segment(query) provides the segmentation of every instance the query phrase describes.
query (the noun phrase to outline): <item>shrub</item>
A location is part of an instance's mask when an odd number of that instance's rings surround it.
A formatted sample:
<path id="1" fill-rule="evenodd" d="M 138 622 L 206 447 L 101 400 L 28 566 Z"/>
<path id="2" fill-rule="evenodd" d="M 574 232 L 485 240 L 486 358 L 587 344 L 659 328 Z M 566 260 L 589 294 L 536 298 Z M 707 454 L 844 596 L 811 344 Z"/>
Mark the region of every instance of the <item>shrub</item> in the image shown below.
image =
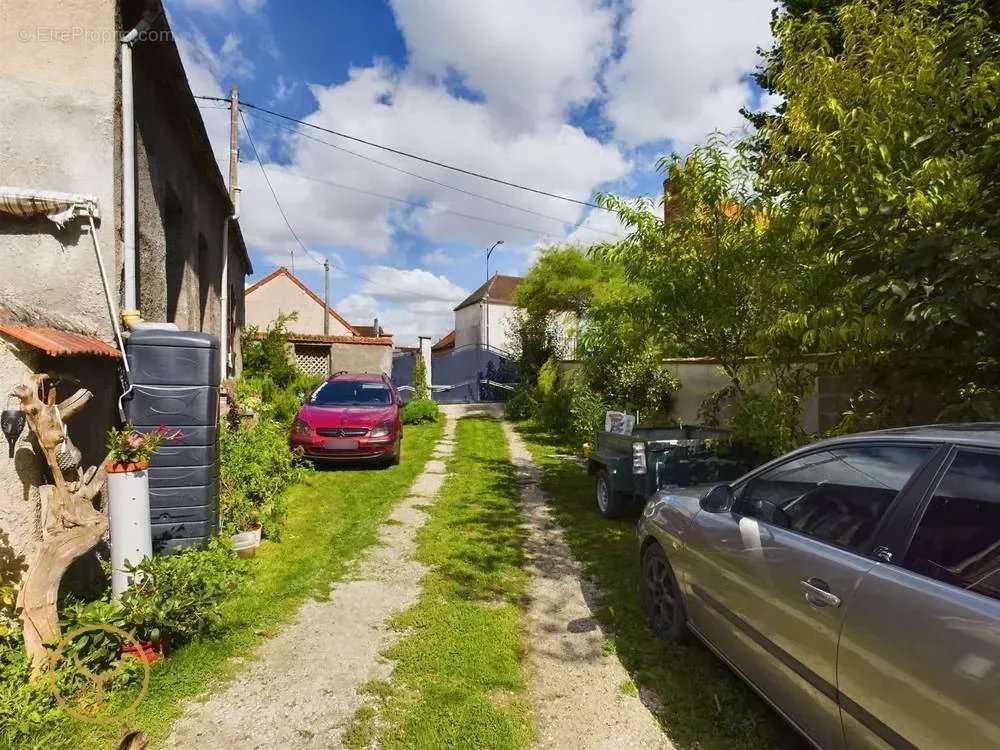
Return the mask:
<path id="1" fill-rule="evenodd" d="M 279 389 L 284 389 L 292 383 L 300 372 L 290 359 L 286 350 L 288 333 L 287 322 L 296 319 L 296 315 L 281 315 L 262 334 L 257 326 L 248 326 L 242 337 L 242 344 L 244 372 L 250 376 L 268 376 Z"/>
<path id="2" fill-rule="evenodd" d="M 415 362 L 413 378 L 413 396 L 411 400 L 415 401 L 428 400 L 430 397 L 427 386 L 426 379 L 427 375 L 426 364 L 422 356 L 418 354 Z"/>
<path id="3" fill-rule="evenodd" d="M 67 717 L 56 704 L 48 681 L 31 681 L 31 665 L 19 632 L 12 631 L 0 637 L 0 729 L 0 746 L 15 748 L 24 747 L 33 747 L 46 732 L 54 729 Z"/>
<path id="4" fill-rule="evenodd" d="M 220 607 L 225 598 L 236 586 L 247 565 L 235 555 L 222 540 L 215 538 L 205 550 L 189 549 L 170 555 L 147 558 L 128 569 L 137 575 L 135 581 L 122 595 L 120 602 L 126 628 L 139 639 L 166 643 L 175 648 L 197 636 L 214 632 L 221 620 Z"/>
<path id="5" fill-rule="evenodd" d="M 588 387 L 582 378 L 573 378 L 569 390 L 569 417 L 565 434 L 566 438 L 574 448 L 579 448 L 585 443 L 595 444 L 598 432 L 603 428 L 605 415 L 607 408 L 600 395 Z"/>
<path id="6" fill-rule="evenodd" d="M 535 415 L 537 408 L 537 402 L 533 387 L 523 383 L 518 383 L 515 387 L 511 395 L 505 404 L 505 416 L 509 419 L 515 421 L 519 421 L 530 418 Z"/>
<path id="7" fill-rule="evenodd" d="M 223 429 L 220 436 L 220 465 L 221 515 L 224 529 L 230 533 L 246 530 L 255 522 L 263 523 L 267 536 L 277 539 L 284 514 L 284 491 L 303 477 L 305 465 L 289 448 L 286 426 L 272 418 L 273 406 L 261 403 L 257 408 L 259 418 L 254 422 L 241 423 L 235 430 Z"/>
<path id="8" fill-rule="evenodd" d="M 436 402 L 430 399 L 425 398 L 423 399 L 414 399 L 405 404 L 402 410 L 401 419 L 404 424 L 416 424 L 428 422 L 437 422 L 439 415 L 439 408 Z"/>

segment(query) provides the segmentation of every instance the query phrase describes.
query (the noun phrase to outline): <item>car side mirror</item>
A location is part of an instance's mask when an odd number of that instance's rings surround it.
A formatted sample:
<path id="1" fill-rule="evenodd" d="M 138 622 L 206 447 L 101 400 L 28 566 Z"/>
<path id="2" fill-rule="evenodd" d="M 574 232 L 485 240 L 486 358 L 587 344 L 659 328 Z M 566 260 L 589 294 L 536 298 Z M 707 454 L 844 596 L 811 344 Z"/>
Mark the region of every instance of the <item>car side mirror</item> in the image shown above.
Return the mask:
<path id="1" fill-rule="evenodd" d="M 735 494 L 732 487 L 729 484 L 723 483 L 714 486 L 700 499 L 700 507 L 707 512 L 716 513 L 722 513 L 731 511 L 735 502 Z"/>

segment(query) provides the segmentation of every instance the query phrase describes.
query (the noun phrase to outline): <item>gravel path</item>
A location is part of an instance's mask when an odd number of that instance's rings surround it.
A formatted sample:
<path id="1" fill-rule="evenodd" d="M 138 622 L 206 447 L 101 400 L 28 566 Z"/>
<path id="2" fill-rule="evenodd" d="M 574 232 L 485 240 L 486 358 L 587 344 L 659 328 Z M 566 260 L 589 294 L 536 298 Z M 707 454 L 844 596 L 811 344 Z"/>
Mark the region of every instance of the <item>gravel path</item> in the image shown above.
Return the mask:
<path id="1" fill-rule="evenodd" d="M 582 750 L 674 748 L 638 696 L 623 695 L 620 688 L 630 677 L 615 655 L 603 654 L 604 636 L 587 603 L 594 600 L 594 593 L 562 537 L 545 504 L 545 497 L 538 485 L 540 474 L 523 442 L 508 422 L 503 423 L 514 465 L 522 482 L 521 507 L 528 535 L 526 549 L 531 580 L 528 591 L 527 629 L 531 672 L 529 691 L 540 747 Z"/>
<path id="2" fill-rule="evenodd" d="M 415 603 L 426 568 L 412 559 L 417 531 L 428 517 L 418 506 L 433 502 L 444 480 L 444 459 L 453 452 L 456 417 L 465 410 L 448 408 L 443 438 L 407 496 L 391 513 L 392 522 L 381 527 L 378 544 L 372 547 L 361 562 L 355 578 L 334 585 L 329 601 L 309 601 L 300 609 L 294 622 L 262 645 L 244 670 L 223 689 L 208 696 L 203 702 L 190 704 L 176 723 L 164 747 L 174 750 L 233 747 L 245 750 L 342 748 L 341 737 L 362 700 L 356 689 L 370 680 L 390 678 L 393 665 L 378 655 L 400 637 L 387 625 L 393 615 Z"/>

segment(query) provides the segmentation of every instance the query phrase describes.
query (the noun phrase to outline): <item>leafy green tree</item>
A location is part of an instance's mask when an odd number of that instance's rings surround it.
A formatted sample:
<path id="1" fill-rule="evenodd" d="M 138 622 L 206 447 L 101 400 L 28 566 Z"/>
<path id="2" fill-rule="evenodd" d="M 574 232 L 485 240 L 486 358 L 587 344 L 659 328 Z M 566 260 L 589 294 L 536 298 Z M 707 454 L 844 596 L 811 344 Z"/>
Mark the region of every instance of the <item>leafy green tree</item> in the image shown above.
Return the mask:
<path id="1" fill-rule="evenodd" d="M 287 347 L 288 331 L 287 323 L 297 319 L 296 313 L 281 315 L 262 333 L 257 326 L 247 326 L 242 337 L 243 362 L 245 374 L 251 376 L 267 377 L 279 389 L 287 388 L 297 377 L 298 371 L 288 355 Z"/>
<path id="2" fill-rule="evenodd" d="M 929 402 L 953 403 L 967 393 L 994 392 L 1000 385 L 1000 301 L 995 293 L 1000 279 L 1000 46 L 995 17 L 980 3 L 937 0 L 853 0 L 826 14 L 785 14 L 776 23 L 780 62 L 769 71 L 774 90 L 786 97 L 782 116 L 764 122 L 754 139 L 762 193 L 778 201 L 791 229 L 789 245 L 800 270 L 801 289 L 823 290 L 823 294 L 801 294 L 771 332 L 808 350 L 836 351 L 843 366 L 864 365 L 876 392 L 867 395 L 886 419 L 904 419 L 911 410 Z"/>
<path id="3" fill-rule="evenodd" d="M 771 322 L 775 314 L 775 281 L 781 278 L 787 258 L 780 235 L 771 225 L 771 206 L 754 188 L 753 162 L 742 148 L 734 148 L 717 134 L 683 160 L 677 156 L 661 161 L 660 167 L 667 173 L 670 187 L 670 221 L 665 225 L 649 200 L 630 202 L 611 196 L 602 197 L 605 206 L 616 211 L 631 233 L 621 242 L 595 247 L 594 252 L 600 258 L 621 268 L 627 281 L 645 291 L 632 299 L 629 314 L 672 344 L 678 356 L 709 356 L 718 358 L 737 395 L 746 390 L 743 374 L 748 358 L 756 353 L 760 334 Z"/>
<path id="4" fill-rule="evenodd" d="M 422 355 L 417 354 L 414 367 L 413 384 L 413 400 L 429 400 L 429 391 L 427 385 L 427 373 L 426 364 Z"/>

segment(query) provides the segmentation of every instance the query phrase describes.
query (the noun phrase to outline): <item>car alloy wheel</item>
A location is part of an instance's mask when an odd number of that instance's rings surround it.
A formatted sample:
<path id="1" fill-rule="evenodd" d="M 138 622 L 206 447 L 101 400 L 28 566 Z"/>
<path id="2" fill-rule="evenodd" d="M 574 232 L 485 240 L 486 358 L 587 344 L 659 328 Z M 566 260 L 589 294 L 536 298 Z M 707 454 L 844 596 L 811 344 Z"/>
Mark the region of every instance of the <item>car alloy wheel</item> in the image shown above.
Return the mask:
<path id="1" fill-rule="evenodd" d="M 658 636 L 675 641 L 683 640 L 686 629 L 686 614 L 673 572 L 661 548 L 657 544 L 653 544 L 645 550 L 642 561 L 642 605 L 651 628 Z"/>

